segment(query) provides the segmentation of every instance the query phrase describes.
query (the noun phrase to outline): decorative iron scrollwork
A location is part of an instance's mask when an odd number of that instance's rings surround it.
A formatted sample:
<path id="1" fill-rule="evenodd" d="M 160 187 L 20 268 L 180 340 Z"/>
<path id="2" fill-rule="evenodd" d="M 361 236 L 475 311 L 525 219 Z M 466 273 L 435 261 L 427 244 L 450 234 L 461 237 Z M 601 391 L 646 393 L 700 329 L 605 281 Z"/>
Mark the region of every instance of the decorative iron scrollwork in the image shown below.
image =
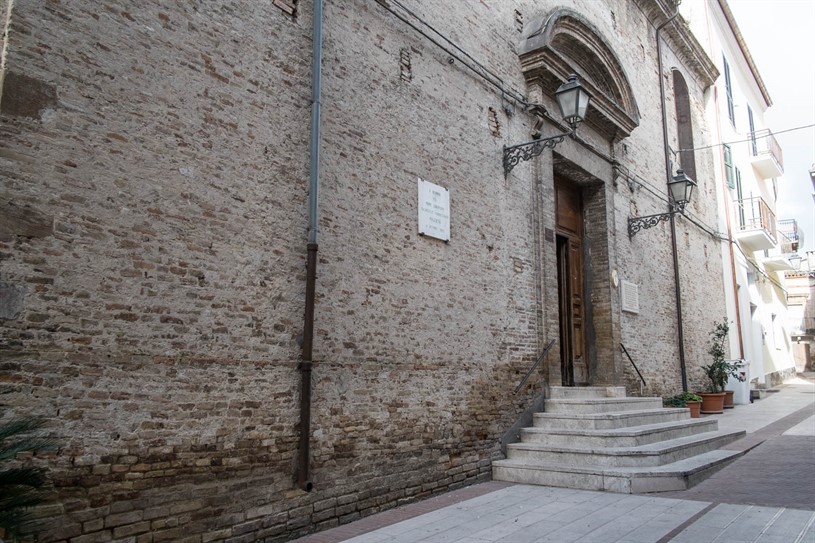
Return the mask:
<path id="1" fill-rule="evenodd" d="M 678 213 L 683 213 L 688 202 L 684 200 L 679 202 L 673 201 L 669 204 L 670 208 L 668 212 L 641 217 L 628 218 L 628 232 L 629 238 L 632 238 L 635 234 L 641 230 L 650 228 L 656 226 L 660 222 L 669 220 L 674 215 Z"/>
<path id="2" fill-rule="evenodd" d="M 566 133 L 554 136 L 508 147 L 505 146 L 503 150 L 503 160 L 504 176 L 506 177 L 513 168 L 521 161 L 527 161 L 540 155 L 546 149 L 553 149 L 559 144 L 563 142 L 566 136 L 570 135 L 573 132 Z"/>
<path id="3" fill-rule="evenodd" d="M 628 221 L 628 234 L 630 239 L 632 237 L 638 232 L 643 229 L 647 229 L 656 226 L 659 222 L 666 221 L 677 212 L 675 211 L 641 217 L 629 218 Z"/>

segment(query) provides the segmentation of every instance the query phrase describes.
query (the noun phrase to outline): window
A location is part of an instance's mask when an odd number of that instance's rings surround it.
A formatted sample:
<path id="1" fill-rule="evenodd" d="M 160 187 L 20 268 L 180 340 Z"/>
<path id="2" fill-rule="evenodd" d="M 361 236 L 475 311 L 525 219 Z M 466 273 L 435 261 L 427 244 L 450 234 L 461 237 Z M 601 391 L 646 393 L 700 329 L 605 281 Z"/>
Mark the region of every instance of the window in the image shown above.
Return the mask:
<path id="1" fill-rule="evenodd" d="M 733 97 L 732 88 L 732 84 L 729 65 L 725 57 L 723 56 L 723 69 L 725 80 L 725 86 L 727 103 L 728 115 L 729 119 L 735 128 L 735 119 Z"/>
<path id="2" fill-rule="evenodd" d="M 739 221 L 740 228 L 744 229 L 746 223 L 745 216 L 744 203 L 742 202 L 743 198 L 743 192 L 740 169 L 736 167 L 735 172 L 736 196 L 739 203 L 738 209 L 739 209 Z"/>
<path id="3" fill-rule="evenodd" d="M 722 144 L 723 148 L 724 160 L 726 179 L 728 187 L 732 189 L 736 188 L 734 171 L 732 159 L 732 152 L 730 146 L 726 144 Z"/>
<path id="4" fill-rule="evenodd" d="M 673 86 L 674 88 L 678 144 L 680 149 L 679 154 L 681 167 L 690 178 L 695 180 L 697 179 L 695 163 L 693 136 L 693 129 L 691 119 L 691 111 L 689 95 L 687 85 L 681 73 L 677 70 L 673 70 Z"/>

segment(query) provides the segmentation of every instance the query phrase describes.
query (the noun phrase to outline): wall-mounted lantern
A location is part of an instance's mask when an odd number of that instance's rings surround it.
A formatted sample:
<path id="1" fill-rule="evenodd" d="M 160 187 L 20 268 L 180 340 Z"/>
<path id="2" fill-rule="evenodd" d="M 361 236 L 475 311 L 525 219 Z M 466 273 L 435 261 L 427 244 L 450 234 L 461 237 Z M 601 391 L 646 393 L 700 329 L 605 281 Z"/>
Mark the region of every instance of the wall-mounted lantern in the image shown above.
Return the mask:
<path id="1" fill-rule="evenodd" d="M 518 162 L 529 160 L 540 155 L 545 148 L 554 149 L 556 145 L 564 141 L 565 137 L 575 132 L 577 126 L 585 117 L 591 96 L 581 84 L 576 74 L 571 74 L 567 82 L 562 84 L 555 93 L 563 120 L 571 127 L 568 132 L 547 138 L 539 139 L 509 147 L 504 146 L 503 153 L 503 165 L 505 178 Z"/>
<path id="2" fill-rule="evenodd" d="M 668 212 L 641 217 L 633 217 L 628 219 L 628 230 L 629 238 L 633 237 L 636 233 L 643 229 L 647 229 L 657 225 L 660 222 L 665 221 L 677 213 L 683 213 L 686 206 L 690 200 L 696 183 L 690 178 L 680 169 L 668 184 L 670 200 Z"/>

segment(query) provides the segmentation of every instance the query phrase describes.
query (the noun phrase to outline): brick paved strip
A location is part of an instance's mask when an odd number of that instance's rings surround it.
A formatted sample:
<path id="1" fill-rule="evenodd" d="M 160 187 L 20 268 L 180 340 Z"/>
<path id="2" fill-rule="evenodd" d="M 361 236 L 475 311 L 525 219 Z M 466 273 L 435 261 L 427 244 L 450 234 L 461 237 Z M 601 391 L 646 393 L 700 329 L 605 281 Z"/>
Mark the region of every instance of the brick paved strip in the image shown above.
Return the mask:
<path id="1" fill-rule="evenodd" d="M 815 512 L 815 436 L 803 436 L 775 435 L 768 439 L 732 463 L 692 488 L 686 490 L 658 494 L 664 497 L 719 503 L 751 505 L 770 507 L 782 507 Z"/>
<path id="2" fill-rule="evenodd" d="M 813 405 L 811 404 L 770 424 L 748 435 L 741 439 L 722 447 L 722 449 L 743 451 L 746 452 L 754 448 L 770 438 L 782 435 L 784 432 L 802 422 L 813 415 Z"/>
<path id="3" fill-rule="evenodd" d="M 445 507 L 469 500 L 514 485 L 510 483 L 492 481 L 471 486 L 437 496 L 412 504 L 407 505 L 369 516 L 354 522 L 294 540 L 290 543 L 339 543 L 348 539 L 362 535 L 366 533 L 429 513 Z"/>
<path id="4" fill-rule="evenodd" d="M 685 529 L 693 524 L 718 505 L 717 503 L 712 503 L 703 509 L 672 530 L 667 534 L 655 543 L 668 543 Z"/>

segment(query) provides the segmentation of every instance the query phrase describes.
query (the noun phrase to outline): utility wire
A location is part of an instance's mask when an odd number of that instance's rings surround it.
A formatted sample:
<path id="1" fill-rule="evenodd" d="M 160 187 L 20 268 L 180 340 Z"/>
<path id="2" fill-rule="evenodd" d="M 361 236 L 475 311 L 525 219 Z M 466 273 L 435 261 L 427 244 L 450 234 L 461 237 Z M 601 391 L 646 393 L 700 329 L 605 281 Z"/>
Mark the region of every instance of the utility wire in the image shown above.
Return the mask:
<path id="1" fill-rule="evenodd" d="M 452 57 L 456 59 L 482 79 L 499 90 L 504 95 L 526 107 L 530 105 L 524 94 L 511 87 L 507 87 L 502 78 L 489 69 L 450 39 L 434 28 L 430 24 L 397 0 L 374 0 L 381 6 L 404 23 L 412 28 Z M 436 36 L 431 35 L 419 26 L 426 28 Z M 401 12 L 392 8 L 389 4 L 397 6 Z M 447 44 L 440 44 L 439 39 Z"/>
<path id="2" fill-rule="evenodd" d="M 811 124 L 774 132 L 764 135 L 751 137 L 747 139 L 728 142 L 723 142 L 695 148 L 678 150 L 677 152 L 686 152 L 707 149 L 724 145 L 730 145 L 740 143 L 750 142 L 780 134 L 805 129 L 815 127 L 815 124 Z"/>

